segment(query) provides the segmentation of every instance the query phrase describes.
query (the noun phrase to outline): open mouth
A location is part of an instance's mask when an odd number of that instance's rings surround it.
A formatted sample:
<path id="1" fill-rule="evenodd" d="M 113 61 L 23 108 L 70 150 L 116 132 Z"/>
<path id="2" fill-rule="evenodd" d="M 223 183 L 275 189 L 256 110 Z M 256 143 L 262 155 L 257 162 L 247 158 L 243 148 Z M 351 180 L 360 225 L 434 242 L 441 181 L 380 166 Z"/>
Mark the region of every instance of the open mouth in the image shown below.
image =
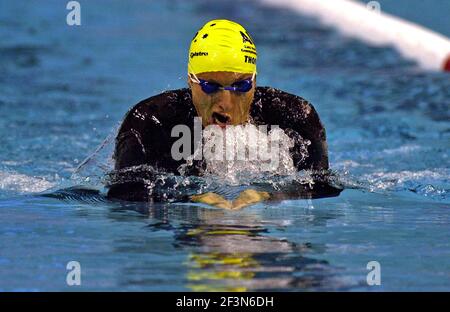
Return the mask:
<path id="1" fill-rule="evenodd" d="M 212 118 L 213 124 L 216 124 L 222 127 L 224 127 L 228 124 L 230 124 L 231 119 L 229 116 L 215 112 L 212 114 Z"/>

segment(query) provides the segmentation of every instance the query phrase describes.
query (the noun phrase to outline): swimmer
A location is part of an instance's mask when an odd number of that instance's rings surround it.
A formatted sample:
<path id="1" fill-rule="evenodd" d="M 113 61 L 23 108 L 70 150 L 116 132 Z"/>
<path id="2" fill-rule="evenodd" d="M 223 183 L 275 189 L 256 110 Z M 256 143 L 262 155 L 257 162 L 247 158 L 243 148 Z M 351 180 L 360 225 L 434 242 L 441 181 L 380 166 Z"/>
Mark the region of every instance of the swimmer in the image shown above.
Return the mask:
<path id="1" fill-rule="evenodd" d="M 185 125 L 193 130 L 195 117 L 201 118 L 203 128 L 212 125 L 217 125 L 222 128 L 229 126 L 250 123 L 257 125 L 276 125 L 297 142 L 295 138 L 300 138 L 311 141 L 307 148 L 308 154 L 306 158 L 302 157 L 300 144 L 296 143 L 290 150 L 296 170 L 304 169 L 322 171 L 329 170 L 327 145 L 325 130 L 314 107 L 304 98 L 269 87 L 257 87 L 257 51 L 253 39 L 242 26 L 232 21 L 222 19 L 207 22 L 195 35 L 191 42 L 188 57 L 188 73 L 187 78 L 188 88 L 167 91 L 144 100 L 133 107 L 126 115 L 117 135 L 114 156 L 116 172 L 121 172 L 133 166 L 148 165 L 156 170 L 179 175 L 179 168 L 186 160 L 175 160 L 171 154 L 172 145 L 178 138 L 171 135 L 172 129 L 178 125 Z M 244 191 L 234 200 L 230 201 L 217 194 L 211 192 L 190 196 L 190 201 L 203 203 L 226 209 L 239 209 L 255 203 L 273 198 L 280 199 L 284 196 L 249 189 Z M 109 186 L 108 197 L 132 201 L 148 201 L 155 200 L 149 191 L 147 182 L 152 178 L 147 176 L 138 181 L 125 178 Z M 308 198 L 334 196 L 339 193 L 335 188 L 318 183 L 317 187 L 309 190 Z M 201 161 L 195 161 L 185 174 L 201 176 L 205 164 Z M 133 171 L 127 171 L 127 175 L 133 174 Z"/>

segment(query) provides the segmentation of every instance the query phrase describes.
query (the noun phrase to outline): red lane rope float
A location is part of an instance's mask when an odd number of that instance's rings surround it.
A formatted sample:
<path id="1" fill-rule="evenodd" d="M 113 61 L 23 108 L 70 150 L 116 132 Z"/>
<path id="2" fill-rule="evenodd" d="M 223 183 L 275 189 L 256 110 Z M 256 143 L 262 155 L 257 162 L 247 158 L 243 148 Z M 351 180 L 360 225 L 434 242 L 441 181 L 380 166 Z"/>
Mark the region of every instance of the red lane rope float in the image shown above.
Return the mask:
<path id="1" fill-rule="evenodd" d="M 450 55 L 449 55 L 444 63 L 443 68 L 444 71 L 450 72 Z"/>

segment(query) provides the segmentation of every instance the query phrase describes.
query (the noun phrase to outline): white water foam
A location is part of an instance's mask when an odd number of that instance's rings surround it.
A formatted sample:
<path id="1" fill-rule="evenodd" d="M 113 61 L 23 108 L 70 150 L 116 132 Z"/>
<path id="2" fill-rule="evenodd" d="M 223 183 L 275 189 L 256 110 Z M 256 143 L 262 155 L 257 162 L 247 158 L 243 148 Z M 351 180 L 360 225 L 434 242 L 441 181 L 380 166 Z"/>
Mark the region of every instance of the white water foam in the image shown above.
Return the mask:
<path id="1" fill-rule="evenodd" d="M 450 171 L 444 168 L 430 170 L 412 171 L 407 170 L 395 172 L 390 172 L 378 171 L 366 174 L 356 177 L 352 175 L 347 171 L 342 171 L 338 172 L 339 180 L 343 187 L 350 188 L 363 189 L 372 192 L 396 192 L 409 191 L 427 197 L 440 200 L 448 200 L 450 187 L 449 179 Z"/>
<path id="2" fill-rule="evenodd" d="M 44 191 L 53 187 L 58 183 L 56 182 L 49 181 L 45 179 L 46 178 L 30 176 L 12 171 L 0 171 L 0 189 L 3 191 L 17 193 L 21 194 L 32 193 L 38 193 Z"/>
<path id="3" fill-rule="evenodd" d="M 247 124 L 242 126 L 227 126 L 227 130 L 222 130 L 224 139 L 220 145 L 214 142 L 215 136 L 205 130 L 204 137 L 204 142 L 203 146 L 214 146 L 216 154 L 223 155 L 218 160 L 211 157 L 205 157 L 206 163 L 206 170 L 204 174 L 205 178 L 212 178 L 220 180 L 225 184 L 234 185 L 248 184 L 255 180 L 263 178 L 268 179 L 274 176 L 286 176 L 293 175 L 297 172 L 289 149 L 294 146 L 294 141 L 282 130 L 276 127 L 267 133 L 252 124 Z M 191 158 L 187 162 L 187 166 L 191 165 L 193 158 L 199 153 L 198 149 Z M 302 152 L 307 156 L 307 142 L 306 140 Z M 253 153 L 258 157 L 250 157 Z M 183 165 L 179 170 L 183 173 Z M 227 135 L 227 133 L 234 133 L 234 135 Z M 237 151 L 241 151 L 240 158 Z M 232 154 L 234 157 L 227 157 Z"/>

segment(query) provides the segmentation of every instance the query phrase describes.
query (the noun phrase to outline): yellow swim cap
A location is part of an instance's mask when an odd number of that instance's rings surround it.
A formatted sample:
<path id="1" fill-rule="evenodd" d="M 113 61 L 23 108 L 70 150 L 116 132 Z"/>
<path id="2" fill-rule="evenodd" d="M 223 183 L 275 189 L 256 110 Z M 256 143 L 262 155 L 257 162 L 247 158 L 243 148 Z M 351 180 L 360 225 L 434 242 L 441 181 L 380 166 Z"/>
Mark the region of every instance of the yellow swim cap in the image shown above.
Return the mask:
<path id="1" fill-rule="evenodd" d="M 227 20 L 222 19 L 220 20 L 213 20 L 208 22 L 197 32 L 192 41 L 189 50 L 188 73 L 198 74 L 205 72 L 209 72 L 224 71 L 242 73 L 256 73 L 256 64 L 257 54 L 255 45 L 253 40 L 244 28 L 240 24 Z"/>

